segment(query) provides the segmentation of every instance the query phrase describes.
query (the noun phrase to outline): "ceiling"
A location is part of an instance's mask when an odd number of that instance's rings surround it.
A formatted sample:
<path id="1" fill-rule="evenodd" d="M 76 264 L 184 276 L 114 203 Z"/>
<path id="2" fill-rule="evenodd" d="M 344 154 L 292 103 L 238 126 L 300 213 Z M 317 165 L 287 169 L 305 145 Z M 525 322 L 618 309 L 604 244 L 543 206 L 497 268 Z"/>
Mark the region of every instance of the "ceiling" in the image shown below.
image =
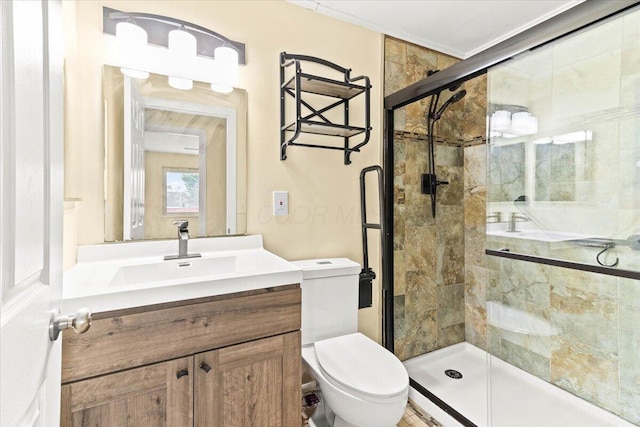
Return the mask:
<path id="1" fill-rule="evenodd" d="M 289 0 L 290 2 L 343 21 L 351 23 L 463 59 L 467 58 L 517 34 L 566 10 L 582 2 L 582 0 L 389 0 Z"/>

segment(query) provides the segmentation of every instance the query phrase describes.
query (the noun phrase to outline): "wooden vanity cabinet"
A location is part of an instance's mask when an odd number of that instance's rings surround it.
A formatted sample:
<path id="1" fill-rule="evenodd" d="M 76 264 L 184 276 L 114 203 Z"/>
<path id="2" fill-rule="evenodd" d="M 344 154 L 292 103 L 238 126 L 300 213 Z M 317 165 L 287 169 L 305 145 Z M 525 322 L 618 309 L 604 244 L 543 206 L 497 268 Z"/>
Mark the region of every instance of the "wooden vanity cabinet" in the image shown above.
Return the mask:
<path id="1" fill-rule="evenodd" d="M 290 378 L 284 372 L 299 371 L 300 349 L 299 332 L 267 338 L 195 355 L 196 372 L 194 389 L 195 411 L 194 418 L 196 426 L 232 426 L 236 427 L 251 426 L 299 426 L 301 418 L 300 374 Z M 211 368 L 207 374 L 205 367 Z"/>
<path id="2" fill-rule="evenodd" d="M 63 331 L 63 360 L 61 426 L 210 426 L 214 427 L 277 426 L 300 426 L 300 290 L 298 285 L 292 285 L 208 298 L 96 314 L 90 330 L 84 336 Z"/>
<path id="3" fill-rule="evenodd" d="M 193 426 L 193 375 L 183 375 L 178 377 L 177 373 L 187 370 L 192 373 L 193 357 L 187 357 L 71 383 L 62 386 L 62 399 L 61 426 Z"/>

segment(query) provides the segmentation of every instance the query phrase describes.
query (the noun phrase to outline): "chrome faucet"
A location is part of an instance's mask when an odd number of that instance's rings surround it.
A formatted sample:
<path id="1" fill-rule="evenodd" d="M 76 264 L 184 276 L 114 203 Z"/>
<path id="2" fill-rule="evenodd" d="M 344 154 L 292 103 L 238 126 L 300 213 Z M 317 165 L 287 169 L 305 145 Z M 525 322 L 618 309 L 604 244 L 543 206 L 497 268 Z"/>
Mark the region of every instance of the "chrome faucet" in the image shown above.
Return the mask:
<path id="1" fill-rule="evenodd" d="M 507 231 L 508 232 L 518 232 L 520 231 L 516 229 L 516 222 L 520 222 L 517 220 L 525 221 L 529 221 L 529 218 L 525 215 L 519 214 L 516 212 L 512 212 L 510 218 L 509 225 Z"/>
<path id="2" fill-rule="evenodd" d="M 188 226 L 189 224 L 187 220 L 179 220 L 172 223 L 177 226 L 178 236 L 178 242 L 179 246 L 178 255 L 168 255 L 164 257 L 164 260 L 171 260 L 178 259 L 199 257 L 202 256 L 198 253 L 190 254 L 188 252 L 188 243 L 189 237 Z"/>

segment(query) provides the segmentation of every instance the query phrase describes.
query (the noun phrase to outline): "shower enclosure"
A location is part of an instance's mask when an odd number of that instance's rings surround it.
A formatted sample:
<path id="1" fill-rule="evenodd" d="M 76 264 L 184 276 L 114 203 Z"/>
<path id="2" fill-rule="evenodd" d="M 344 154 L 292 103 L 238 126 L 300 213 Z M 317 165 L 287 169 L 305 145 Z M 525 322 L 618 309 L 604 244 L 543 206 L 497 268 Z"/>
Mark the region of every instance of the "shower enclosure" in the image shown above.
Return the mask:
<path id="1" fill-rule="evenodd" d="M 631 279 L 640 266 L 640 12 L 631 13 L 494 67 L 488 71 L 488 111 L 489 115 L 487 214 L 495 218 L 487 228 L 487 249 L 526 255 L 519 259 L 491 256 L 487 257 L 487 350 L 492 356 L 508 363 L 635 424 L 640 424 L 640 334 L 637 329 L 640 300 L 640 281 Z M 491 380 L 490 414 L 493 420 L 504 419 L 515 409 L 499 403 L 509 386 L 498 380 L 492 365 L 489 371 Z M 532 126 L 517 121 L 523 110 Z"/>
<path id="2" fill-rule="evenodd" d="M 394 170 L 387 178 L 387 212 L 393 210 L 392 253 L 393 286 L 387 287 L 386 317 L 385 342 L 406 364 L 413 384 L 412 398 L 424 399 L 444 425 L 508 427 L 519 426 L 571 427 L 640 425 L 640 216 L 640 10 L 632 7 L 573 33 L 506 60 L 496 61 L 462 79 L 459 71 L 432 74 L 421 89 L 415 89 L 421 77 L 411 75 L 411 70 L 447 70 L 456 60 L 394 39 L 387 39 L 385 54 L 387 109 L 386 171 Z M 466 96 L 453 100 L 434 127 L 428 122 L 429 112 L 439 110 L 417 93 L 440 94 L 443 104 L 454 94 L 447 89 L 463 80 Z M 421 174 L 432 174 L 449 185 L 438 186 L 436 216 L 432 217 L 433 201 L 421 191 Z M 429 159 L 431 140 L 435 156 Z"/>

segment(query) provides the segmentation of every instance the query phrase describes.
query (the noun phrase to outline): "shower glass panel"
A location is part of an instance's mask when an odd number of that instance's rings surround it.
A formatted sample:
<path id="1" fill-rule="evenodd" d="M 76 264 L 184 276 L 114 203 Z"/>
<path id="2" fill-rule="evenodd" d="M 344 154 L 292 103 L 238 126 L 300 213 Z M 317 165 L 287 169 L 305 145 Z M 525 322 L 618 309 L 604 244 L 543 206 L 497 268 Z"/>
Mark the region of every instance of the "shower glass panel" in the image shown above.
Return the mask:
<path id="1" fill-rule="evenodd" d="M 488 115 L 486 245 L 493 250 L 635 272 L 640 271 L 640 11 L 632 11 L 492 68 L 487 74 Z M 640 426 L 640 280 L 496 256 L 488 256 L 486 303 L 489 384 L 488 425 L 493 427 L 522 426 Z"/>

